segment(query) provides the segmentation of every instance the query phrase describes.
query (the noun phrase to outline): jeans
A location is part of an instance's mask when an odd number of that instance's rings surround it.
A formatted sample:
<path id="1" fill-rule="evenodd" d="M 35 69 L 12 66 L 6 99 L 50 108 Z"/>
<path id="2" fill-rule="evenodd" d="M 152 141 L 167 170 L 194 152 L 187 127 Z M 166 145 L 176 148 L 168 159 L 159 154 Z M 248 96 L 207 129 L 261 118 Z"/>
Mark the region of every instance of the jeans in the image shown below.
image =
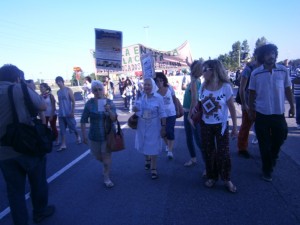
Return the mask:
<path id="1" fill-rule="evenodd" d="M 281 146 L 284 142 L 287 137 L 287 132 L 288 130 L 286 121 L 284 115 L 266 115 L 256 112 L 255 128 L 259 146 L 262 162 L 262 168 L 263 172 L 269 174 L 273 172 L 273 167 L 275 166 Z"/>
<path id="2" fill-rule="evenodd" d="M 38 214 L 44 211 L 48 204 L 48 184 L 46 178 L 46 157 L 38 157 L 23 155 L 21 156 L 5 160 L 0 161 L 0 167 L 4 177 L 6 183 L 9 205 L 10 203 L 11 214 L 15 225 L 28 225 L 28 214 L 26 206 L 25 194 L 25 190 L 26 178 L 28 176 L 30 187 L 30 193 L 33 209 L 33 214 Z"/>
<path id="3" fill-rule="evenodd" d="M 295 97 L 296 109 L 296 121 L 297 125 L 300 125 L 300 97 Z"/>
<path id="4" fill-rule="evenodd" d="M 195 129 L 193 128 L 188 120 L 188 116 L 189 112 L 184 112 L 184 125 L 186 137 L 186 141 L 187 145 L 191 158 L 195 158 L 196 156 L 194 143 L 194 139 L 195 141 L 202 154 L 203 159 L 205 162 L 205 158 L 203 153 L 202 150 L 200 138 L 200 124 L 196 124 L 195 127 Z"/>

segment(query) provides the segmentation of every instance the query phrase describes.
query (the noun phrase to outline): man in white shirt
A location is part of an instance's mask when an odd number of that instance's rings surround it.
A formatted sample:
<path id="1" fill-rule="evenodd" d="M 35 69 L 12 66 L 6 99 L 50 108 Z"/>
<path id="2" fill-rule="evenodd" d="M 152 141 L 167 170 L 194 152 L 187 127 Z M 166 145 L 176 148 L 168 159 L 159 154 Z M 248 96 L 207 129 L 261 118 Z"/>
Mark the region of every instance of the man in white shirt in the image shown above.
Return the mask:
<path id="1" fill-rule="evenodd" d="M 272 173 L 276 163 L 280 149 L 280 148 L 287 136 L 287 125 L 284 114 L 285 110 L 284 106 L 286 97 L 290 105 L 289 115 L 294 116 L 294 100 L 291 88 L 291 83 L 288 71 L 285 66 L 276 64 L 276 60 L 278 55 L 278 48 L 273 44 L 267 44 L 260 47 L 257 51 L 258 60 L 264 62 L 264 64 L 257 68 L 251 73 L 249 87 L 249 115 L 250 119 L 254 119 L 256 113 L 255 124 L 255 128 L 262 160 L 263 180 L 271 182 L 272 180 Z"/>

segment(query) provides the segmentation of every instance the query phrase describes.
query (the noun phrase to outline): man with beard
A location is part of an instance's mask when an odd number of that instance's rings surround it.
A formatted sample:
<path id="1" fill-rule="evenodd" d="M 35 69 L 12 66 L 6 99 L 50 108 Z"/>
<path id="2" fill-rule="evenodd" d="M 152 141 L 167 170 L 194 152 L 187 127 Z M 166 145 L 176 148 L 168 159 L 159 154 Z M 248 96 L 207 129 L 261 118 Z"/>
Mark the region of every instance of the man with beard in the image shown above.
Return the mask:
<path id="1" fill-rule="evenodd" d="M 264 62 L 261 66 L 255 69 L 251 74 L 249 88 L 249 115 L 250 119 L 254 119 L 256 113 L 255 124 L 255 129 L 259 145 L 262 162 L 263 179 L 266 181 L 271 182 L 273 169 L 275 167 L 280 148 L 287 136 L 287 125 L 284 114 L 285 110 L 285 99 L 286 97 L 290 105 L 289 115 L 294 116 L 294 100 L 291 88 L 291 83 L 288 71 L 286 67 L 275 63 L 278 55 L 278 49 L 276 45 L 272 44 L 267 44 L 260 47 L 257 52 L 258 60 Z"/>

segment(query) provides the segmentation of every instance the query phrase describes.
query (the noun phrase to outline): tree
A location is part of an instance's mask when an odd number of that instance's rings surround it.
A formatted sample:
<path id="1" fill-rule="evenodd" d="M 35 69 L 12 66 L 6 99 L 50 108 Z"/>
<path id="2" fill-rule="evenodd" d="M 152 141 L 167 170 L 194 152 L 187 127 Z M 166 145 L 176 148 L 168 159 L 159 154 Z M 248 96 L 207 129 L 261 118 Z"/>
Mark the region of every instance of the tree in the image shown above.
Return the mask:
<path id="1" fill-rule="evenodd" d="M 247 40 L 245 40 L 242 42 L 241 49 L 241 61 L 243 62 L 247 61 L 251 58 L 250 54 L 250 50 L 249 45 Z"/>
<path id="2" fill-rule="evenodd" d="M 218 60 L 222 62 L 222 63 L 226 69 L 231 70 L 232 68 L 232 60 L 230 56 L 229 57 L 229 53 L 228 55 L 227 53 L 223 55 L 219 55 Z"/>
<path id="3" fill-rule="evenodd" d="M 261 46 L 266 44 L 267 43 L 267 39 L 263 36 L 263 37 L 257 39 L 255 46 L 257 48 Z"/>

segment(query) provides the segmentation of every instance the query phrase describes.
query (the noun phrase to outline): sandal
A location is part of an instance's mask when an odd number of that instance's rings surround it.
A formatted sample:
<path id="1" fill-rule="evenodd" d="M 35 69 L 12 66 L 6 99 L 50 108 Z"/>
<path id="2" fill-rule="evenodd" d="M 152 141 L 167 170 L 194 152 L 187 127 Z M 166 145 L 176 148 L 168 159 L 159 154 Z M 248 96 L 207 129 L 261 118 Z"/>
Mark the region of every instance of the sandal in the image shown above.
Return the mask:
<path id="1" fill-rule="evenodd" d="M 191 159 L 185 163 L 184 164 L 185 167 L 189 167 L 193 166 L 197 164 L 197 161 L 195 161 Z"/>
<path id="2" fill-rule="evenodd" d="M 236 193 L 237 191 L 237 189 L 235 185 L 230 181 L 226 181 L 225 184 L 226 187 L 228 191 L 232 193 Z"/>
<path id="3" fill-rule="evenodd" d="M 153 179 L 153 180 L 158 178 L 158 175 L 156 169 L 151 169 L 151 179 Z"/>
<path id="4" fill-rule="evenodd" d="M 149 170 L 151 165 L 151 159 L 147 159 L 146 161 L 145 159 L 145 170 Z"/>
<path id="5" fill-rule="evenodd" d="M 114 185 L 114 183 L 109 179 L 105 181 L 104 180 L 104 185 L 108 188 L 112 188 Z"/>
<path id="6" fill-rule="evenodd" d="M 209 179 L 205 182 L 205 186 L 209 188 L 211 188 L 215 185 L 216 181 L 217 180 Z"/>

